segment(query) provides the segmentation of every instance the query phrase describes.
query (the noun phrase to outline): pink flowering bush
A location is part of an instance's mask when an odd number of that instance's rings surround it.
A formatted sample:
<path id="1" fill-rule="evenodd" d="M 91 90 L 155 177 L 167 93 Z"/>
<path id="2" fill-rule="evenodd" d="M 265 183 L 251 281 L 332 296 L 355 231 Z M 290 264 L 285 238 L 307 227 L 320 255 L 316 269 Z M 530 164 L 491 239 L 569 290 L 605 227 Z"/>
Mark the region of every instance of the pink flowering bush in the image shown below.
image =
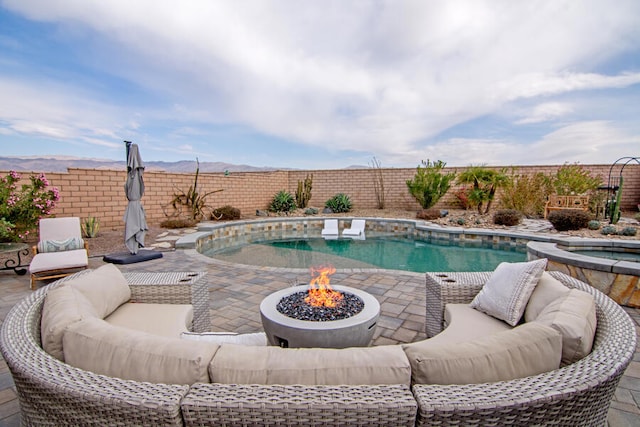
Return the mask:
<path id="1" fill-rule="evenodd" d="M 19 186 L 18 182 L 22 179 L 21 175 L 14 171 L 10 171 L 5 177 L 0 178 L 0 241 L 19 241 L 25 239 L 36 230 L 40 218 L 51 214 L 59 198 L 58 188 L 53 187 L 49 188 L 49 183 L 44 174 L 33 175 L 29 177 L 30 183 Z"/>

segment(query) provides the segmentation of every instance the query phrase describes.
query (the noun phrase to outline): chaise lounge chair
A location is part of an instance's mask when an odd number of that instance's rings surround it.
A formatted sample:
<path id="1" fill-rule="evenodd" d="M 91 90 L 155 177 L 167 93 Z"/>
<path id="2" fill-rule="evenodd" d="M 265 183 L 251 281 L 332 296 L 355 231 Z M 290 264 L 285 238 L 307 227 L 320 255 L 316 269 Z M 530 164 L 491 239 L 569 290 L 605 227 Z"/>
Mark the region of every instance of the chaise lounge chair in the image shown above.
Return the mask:
<path id="1" fill-rule="evenodd" d="M 324 222 L 324 227 L 322 230 L 321 235 L 326 238 L 337 238 L 339 234 L 338 224 L 338 220 L 336 219 L 326 219 Z"/>
<path id="2" fill-rule="evenodd" d="M 365 220 L 361 219 L 354 219 L 351 223 L 351 227 L 343 229 L 343 236 L 356 237 L 363 238 L 365 231 Z"/>
<path id="3" fill-rule="evenodd" d="M 35 281 L 58 278 L 66 276 L 77 271 L 88 267 L 88 246 L 82 237 L 79 217 L 69 217 L 65 218 L 44 218 L 39 221 L 39 244 L 33 247 L 34 256 L 30 264 L 29 269 L 31 276 L 31 288 L 34 289 Z"/>

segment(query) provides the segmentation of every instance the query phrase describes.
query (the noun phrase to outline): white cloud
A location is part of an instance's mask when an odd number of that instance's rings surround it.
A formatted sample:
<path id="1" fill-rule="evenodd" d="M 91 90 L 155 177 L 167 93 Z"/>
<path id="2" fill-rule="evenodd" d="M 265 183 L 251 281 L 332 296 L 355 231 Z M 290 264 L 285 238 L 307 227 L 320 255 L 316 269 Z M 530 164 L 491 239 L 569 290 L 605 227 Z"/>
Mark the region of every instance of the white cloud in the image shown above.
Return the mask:
<path id="1" fill-rule="evenodd" d="M 456 139 L 424 148 L 423 144 L 444 130 L 501 109 L 517 100 L 542 98 L 538 106 L 516 123 L 541 123 L 571 114 L 571 105 L 549 98 L 555 95 L 594 89 L 618 89 L 640 84 L 640 73 L 632 71 L 607 75 L 594 72 L 595 65 L 637 46 L 640 35 L 640 1 L 619 0 L 614 7 L 600 0 L 539 2 L 449 0 L 440 2 L 402 1 L 357 2 L 242 1 L 217 2 L 153 0 L 72 1 L 68 0 L 4 0 L 3 5 L 32 19 L 56 23 L 69 38 L 72 30 L 97 35 L 107 51 L 99 50 L 86 62 L 168 99 L 167 106 L 160 105 L 126 124 L 109 108 L 97 109 L 105 118 L 92 121 L 58 92 L 63 109 L 78 114 L 82 122 L 69 129 L 58 125 L 73 122 L 68 116 L 55 118 L 50 110 L 31 119 L 27 102 L 22 115 L 16 114 L 14 120 L 30 118 L 42 132 L 77 135 L 97 132 L 91 128 L 113 127 L 148 134 L 149 120 L 171 119 L 181 129 L 189 119 L 209 125 L 234 123 L 280 138 L 315 146 L 375 153 L 385 158 L 414 160 L 417 153 L 434 151 L 433 159 L 456 155 L 465 163 L 492 163 L 495 153 L 517 153 L 522 147 L 488 138 Z M 37 101 L 28 96 L 29 105 Z"/>
<path id="2" fill-rule="evenodd" d="M 545 122 L 559 118 L 574 111 L 572 106 L 568 103 L 554 102 L 548 102 L 536 105 L 527 116 L 515 122 L 517 124 L 529 124 Z"/>

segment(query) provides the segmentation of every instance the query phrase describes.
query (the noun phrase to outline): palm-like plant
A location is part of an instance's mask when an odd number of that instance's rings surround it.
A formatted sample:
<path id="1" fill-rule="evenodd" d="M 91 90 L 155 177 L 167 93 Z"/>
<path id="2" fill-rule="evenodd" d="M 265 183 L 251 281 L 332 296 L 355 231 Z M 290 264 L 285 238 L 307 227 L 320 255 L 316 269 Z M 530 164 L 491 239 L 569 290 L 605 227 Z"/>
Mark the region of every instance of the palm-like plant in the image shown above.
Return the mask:
<path id="1" fill-rule="evenodd" d="M 463 184 L 471 184 L 472 188 L 469 193 L 469 198 L 471 202 L 477 206 L 478 214 L 488 214 L 495 196 L 496 191 L 507 182 L 508 178 L 505 168 L 498 171 L 481 166 L 471 166 L 458 175 L 458 183 Z"/>
<path id="2" fill-rule="evenodd" d="M 442 170 L 447 164 L 440 160 L 432 162 L 428 159 L 425 163 L 423 159 L 422 166 L 417 166 L 416 174 L 412 180 L 407 180 L 406 182 L 409 192 L 424 209 L 428 209 L 435 205 L 438 201 L 449 189 L 451 183 L 455 177 L 455 172 L 450 172 L 443 175 Z"/>

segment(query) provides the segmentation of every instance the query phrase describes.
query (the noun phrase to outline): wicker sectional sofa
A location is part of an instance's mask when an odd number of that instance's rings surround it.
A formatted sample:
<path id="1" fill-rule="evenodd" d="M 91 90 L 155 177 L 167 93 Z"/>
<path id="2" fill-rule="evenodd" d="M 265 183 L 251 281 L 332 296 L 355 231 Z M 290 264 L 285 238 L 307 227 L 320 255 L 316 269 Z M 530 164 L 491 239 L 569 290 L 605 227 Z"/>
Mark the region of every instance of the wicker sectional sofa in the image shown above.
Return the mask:
<path id="1" fill-rule="evenodd" d="M 166 384 L 119 379 L 76 368 L 53 357 L 43 350 L 41 342 L 41 319 L 46 294 L 65 281 L 87 274 L 83 272 L 40 289 L 14 306 L 2 325 L 0 349 L 12 373 L 20 402 L 23 425 L 360 425 L 377 426 L 420 425 L 604 425 L 608 407 L 620 377 L 633 356 L 636 337 L 634 326 L 624 311 L 606 296 L 581 282 L 560 273 L 550 273 L 569 288 L 577 288 L 593 295 L 596 303 L 597 326 L 593 348 L 590 354 L 576 362 L 552 371 L 519 379 L 489 383 L 461 385 L 402 384 L 354 385 L 300 385 L 230 384 L 198 382 L 190 385 Z M 208 293 L 202 273 L 133 273 L 125 275 L 131 289 L 132 300 L 137 302 L 193 304 L 194 330 L 205 330 L 209 322 Z M 469 304 L 491 273 L 427 274 L 427 331 L 430 336 L 442 330 L 444 307 L 450 303 Z"/>

